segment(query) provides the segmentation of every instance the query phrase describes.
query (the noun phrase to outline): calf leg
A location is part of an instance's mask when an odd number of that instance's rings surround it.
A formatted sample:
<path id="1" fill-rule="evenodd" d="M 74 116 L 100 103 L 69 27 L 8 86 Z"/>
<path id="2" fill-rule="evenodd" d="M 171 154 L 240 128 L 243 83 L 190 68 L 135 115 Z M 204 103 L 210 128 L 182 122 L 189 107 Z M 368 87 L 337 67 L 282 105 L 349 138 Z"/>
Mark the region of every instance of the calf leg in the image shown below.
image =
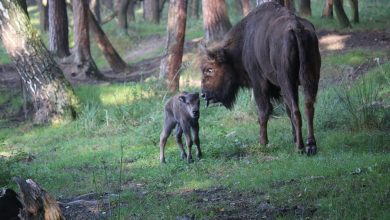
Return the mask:
<path id="1" fill-rule="evenodd" d="M 182 135 L 183 131 L 180 125 L 178 124 L 176 128 L 175 139 L 178 146 L 180 150 L 180 155 L 182 159 L 186 159 L 187 157 L 187 155 L 184 149 L 182 141 Z"/>
<path id="2" fill-rule="evenodd" d="M 202 155 L 201 148 L 200 148 L 199 131 L 199 124 L 197 123 L 196 122 L 193 126 L 193 130 L 194 142 L 197 148 L 197 155 L 198 159 L 201 159 Z"/>
<path id="3" fill-rule="evenodd" d="M 191 132 L 190 128 L 185 128 L 183 129 L 186 141 L 186 146 L 187 144 L 188 150 L 187 159 L 188 163 L 191 163 L 192 161 L 192 146 L 193 142 L 191 136 Z"/>
<path id="4" fill-rule="evenodd" d="M 164 123 L 164 127 L 162 132 L 160 136 L 160 161 L 161 163 L 165 163 L 165 158 L 164 151 L 167 140 L 172 130 L 176 124 L 175 122 L 169 119 L 166 119 Z"/>

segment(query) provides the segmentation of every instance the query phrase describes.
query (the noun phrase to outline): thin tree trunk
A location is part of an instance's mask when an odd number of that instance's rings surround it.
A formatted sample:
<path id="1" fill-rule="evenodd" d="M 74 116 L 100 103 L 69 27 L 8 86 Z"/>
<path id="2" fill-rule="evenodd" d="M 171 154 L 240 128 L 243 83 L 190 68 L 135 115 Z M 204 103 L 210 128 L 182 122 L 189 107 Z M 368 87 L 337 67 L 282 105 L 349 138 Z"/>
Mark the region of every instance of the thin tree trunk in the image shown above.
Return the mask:
<path id="1" fill-rule="evenodd" d="M 95 39 L 99 48 L 100 48 L 109 64 L 113 71 L 117 73 L 126 71 L 128 68 L 127 64 L 123 60 L 119 55 L 103 31 L 90 10 L 89 11 L 89 23 L 91 28 L 94 33 Z"/>
<path id="2" fill-rule="evenodd" d="M 77 72 L 83 77 L 84 76 L 88 77 L 105 78 L 100 72 L 97 67 L 91 55 L 90 48 L 89 27 L 88 22 L 89 8 L 86 0 L 73 0 L 72 3 L 74 18 L 74 30 L 75 52 L 74 50 L 75 56 L 75 61 L 77 68 Z"/>
<path id="3" fill-rule="evenodd" d="M 145 19 L 150 22 L 157 24 L 159 23 L 159 0 L 145 0 L 143 1 L 144 7 L 144 11 Z"/>
<path id="4" fill-rule="evenodd" d="M 70 85 L 64 76 L 61 70 L 48 51 L 39 37 L 33 29 L 31 24 L 28 18 L 20 6 L 17 1 L 1 1 L 0 14 L 0 37 L 6 49 L 18 72 L 21 77 L 33 104 L 34 110 L 33 121 L 40 124 L 49 122 L 53 123 L 74 118 L 76 114 L 78 106 L 78 100 L 74 94 Z"/>
<path id="5" fill-rule="evenodd" d="M 353 22 L 355 23 L 359 23 L 359 13 L 358 0 L 350 0 L 351 8 L 352 8 Z"/>
<path id="6" fill-rule="evenodd" d="M 252 5 L 250 1 L 251 0 L 241 0 L 242 8 L 243 15 L 246 16 L 252 9 Z"/>
<path id="7" fill-rule="evenodd" d="M 46 0 L 37 0 L 38 9 L 39 11 L 39 15 L 40 27 L 42 31 L 48 31 L 48 25 L 49 27 L 48 20 L 48 9 L 47 5 L 48 1 Z"/>
<path id="8" fill-rule="evenodd" d="M 66 0 L 57 0 L 50 2 L 49 7 L 49 50 L 53 53 L 62 58 L 70 55 L 69 47 L 68 28 L 68 19 L 66 7 Z"/>
<path id="9" fill-rule="evenodd" d="M 190 13 L 191 18 L 199 19 L 199 1 L 201 0 L 191 0 L 191 15 Z"/>
<path id="10" fill-rule="evenodd" d="M 333 0 L 325 0 L 325 3 L 324 8 L 322 13 L 322 17 L 324 18 L 333 19 Z"/>
<path id="11" fill-rule="evenodd" d="M 135 7 L 137 3 L 137 1 L 135 0 L 130 0 L 127 13 L 128 23 L 134 22 L 135 20 Z"/>
<path id="12" fill-rule="evenodd" d="M 129 4 L 129 0 L 121 0 L 118 9 L 118 26 L 125 32 L 127 32 L 128 25 L 127 20 L 127 12 Z"/>
<path id="13" fill-rule="evenodd" d="M 203 19 L 203 23 L 205 36 L 205 42 L 210 43 L 222 39 L 225 33 L 229 31 L 232 26 L 229 19 L 225 2 L 225 0 L 212 0 L 214 1 L 206 0 L 202 0 Z"/>
<path id="14" fill-rule="evenodd" d="M 351 25 L 343 7 L 343 3 L 342 0 L 334 0 L 334 2 L 335 12 L 340 24 L 343 28 L 350 27 L 351 27 Z"/>
<path id="15" fill-rule="evenodd" d="M 293 11 L 295 11 L 294 2 L 294 0 L 284 0 L 284 6 L 290 10 Z"/>
<path id="16" fill-rule="evenodd" d="M 93 14 L 96 19 L 96 20 L 100 25 L 101 21 L 100 4 L 100 0 L 90 0 L 89 5 L 90 8 Z"/>
<path id="17" fill-rule="evenodd" d="M 300 14 L 305 17 L 308 17 L 312 15 L 311 10 L 311 1 L 309 0 L 300 0 Z"/>
<path id="18" fill-rule="evenodd" d="M 168 16 L 167 35 L 167 41 L 165 57 L 162 61 L 161 65 L 160 76 L 166 76 L 166 81 L 168 89 L 171 93 L 179 90 L 180 73 L 179 73 L 182 61 L 184 42 L 186 22 L 187 6 L 187 0 L 170 0 Z"/>

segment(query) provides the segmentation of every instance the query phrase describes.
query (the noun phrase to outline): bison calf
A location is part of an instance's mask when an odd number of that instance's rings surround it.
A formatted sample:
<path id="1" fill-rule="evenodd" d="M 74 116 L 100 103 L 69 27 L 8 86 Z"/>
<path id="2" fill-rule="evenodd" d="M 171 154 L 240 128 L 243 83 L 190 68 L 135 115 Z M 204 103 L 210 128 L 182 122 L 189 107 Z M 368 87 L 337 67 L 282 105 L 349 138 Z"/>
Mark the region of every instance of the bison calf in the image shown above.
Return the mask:
<path id="1" fill-rule="evenodd" d="M 201 153 L 199 137 L 199 127 L 198 120 L 200 115 L 199 110 L 199 106 L 200 102 L 198 93 L 191 93 L 183 92 L 169 99 L 165 106 L 165 113 L 164 126 L 162 132 L 160 136 L 160 162 L 165 164 L 164 150 L 168 136 L 171 134 L 172 129 L 176 127 L 175 138 L 176 142 L 180 148 L 181 158 L 184 159 L 186 158 L 188 162 L 192 161 L 191 149 L 194 140 L 197 150 L 197 155 L 200 160 L 201 156 Z M 188 149 L 188 153 L 187 155 L 183 147 L 182 138 L 181 138 L 183 133 L 184 133 Z M 193 132 L 193 139 L 192 141 L 191 128 Z"/>

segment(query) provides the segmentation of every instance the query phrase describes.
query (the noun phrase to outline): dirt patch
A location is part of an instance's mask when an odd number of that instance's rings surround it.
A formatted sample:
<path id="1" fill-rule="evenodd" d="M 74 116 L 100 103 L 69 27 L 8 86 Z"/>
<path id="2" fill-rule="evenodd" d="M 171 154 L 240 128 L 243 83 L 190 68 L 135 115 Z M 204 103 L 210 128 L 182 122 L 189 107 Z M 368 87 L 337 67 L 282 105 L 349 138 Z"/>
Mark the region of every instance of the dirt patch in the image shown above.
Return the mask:
<path id="1" fill-rule="evenodd" d="M 303 219 L 313 216 L 317 209 L 313 206 L 308 206 L 301 204 L 277 205 L 271 203 L 266 197 L 264 192 L 256 191 L 245 193 L 232 192 L 222 187 L 217 187 L 205 190 L 196 190 L 185 192 L 183 192 L 181 196 L 188 199 L 188 203 L 193 204 L 193 208 L 197 210 L 202 210 L 203 213 L 216 214 L 211 218 L 214 219 L 277 219 L 275 218 L 286 216 Z M 196 219 L 196 216 L 189 214 L 185 214 L 177 217 L 180 219 Z"/>
<path id="2" fill-rule="evenodd" d="M 385 31 L 353 31 L 345 33 L 330 31 L 321 31 L 317 33 L 320 43 L 320 50 L 323 55 L 329 52 L 337 52 L 354 48 L 359 47 L 366 48 L 372 50 L 387 50 L 390 55 L 390 33 Z"/>

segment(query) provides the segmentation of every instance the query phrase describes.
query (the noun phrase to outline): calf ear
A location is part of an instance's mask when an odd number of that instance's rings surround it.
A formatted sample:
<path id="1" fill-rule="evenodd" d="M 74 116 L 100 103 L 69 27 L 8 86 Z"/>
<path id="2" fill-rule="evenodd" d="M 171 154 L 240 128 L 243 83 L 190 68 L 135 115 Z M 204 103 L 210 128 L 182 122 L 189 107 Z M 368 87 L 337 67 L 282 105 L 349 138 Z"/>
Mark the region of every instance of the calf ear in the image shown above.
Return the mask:
<path id="1" fill-rule="evenodd" d="M 199 51 L 204 54 L 208 54 L 208 51 L 206 46 L 204 42 L 200 42 L 198 48 L 199 46 Z"/>
<path id="2" fill-rule="evenodd" d="M 185 96 L 179 96 L 178 98 L 181 102 L 185 103 L 186 101 L 186 100 Z"/>

